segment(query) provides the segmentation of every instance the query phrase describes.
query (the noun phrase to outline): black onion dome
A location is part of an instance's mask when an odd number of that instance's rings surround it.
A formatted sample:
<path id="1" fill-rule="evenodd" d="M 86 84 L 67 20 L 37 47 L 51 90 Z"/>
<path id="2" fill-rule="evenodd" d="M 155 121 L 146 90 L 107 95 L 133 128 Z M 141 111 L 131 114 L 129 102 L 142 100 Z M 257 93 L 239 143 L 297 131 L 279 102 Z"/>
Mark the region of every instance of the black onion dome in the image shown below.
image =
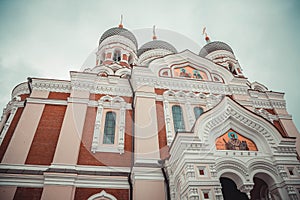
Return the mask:
<path id="1" fill-rule="evenodd" d="M 176 48 L 167 42 L 160 40 L 155 40 L 148 42 L 141 46 L 138 50 L 137 55 L 139 56 L 145 52 L 153 49 L 163 49 L 168 50 L 174 53 L 178 53 L 177 52 Z"/>
<path id="2" fill-rule="evenodd" d="M 206 56 L 210 53 L 218 50 L 223 50 L 231 52 L 233 54 L 234 54 L 233 51 L 230 46 L 223 42 L 217 41 L 213 41 L 215 42 L 211 42 L 207 44 L 201 49 L 199 54 L 201 57 L 205 57 Z"/>
<path id="3" fill-rule="evenodd" d="M 135 37 L 131 32 L 124 28 L 116 27 L 109 29 L 103 33 L 99 41 L 99 45 L 107 38 L 108 38 L 115 35 L 119 35 L 124 37 L 130 40 L 135 44 L 136 48 L 138 47 L 137 41 Z"/>

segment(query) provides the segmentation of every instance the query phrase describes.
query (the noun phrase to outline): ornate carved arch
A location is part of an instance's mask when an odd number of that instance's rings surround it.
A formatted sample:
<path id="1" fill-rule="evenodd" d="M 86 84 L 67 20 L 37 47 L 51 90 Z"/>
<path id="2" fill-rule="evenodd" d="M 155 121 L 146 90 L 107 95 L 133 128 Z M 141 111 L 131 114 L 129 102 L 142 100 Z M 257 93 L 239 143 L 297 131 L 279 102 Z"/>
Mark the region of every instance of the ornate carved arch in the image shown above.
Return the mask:
<path id="1" fill-rule="evenodd" d="M 200 140 L 213 146 L 213 141 L 222 134 L 225 133 L 226 129 L 231 128 L 235 129 L 237 131 L 241 131 L 245 133 L 245 136 L 254 141 L 260 150 L 268 150 L 274 153 L 281 139 L 281 135 L 275 127 L 263 118 L 256 115 L 240 105 L 235 102 L 229 97 L 225 97 L 216 107 L 207 112 L 200 116 L 195 125 L 194 130 L 195 134 L 199 136 Z"/>

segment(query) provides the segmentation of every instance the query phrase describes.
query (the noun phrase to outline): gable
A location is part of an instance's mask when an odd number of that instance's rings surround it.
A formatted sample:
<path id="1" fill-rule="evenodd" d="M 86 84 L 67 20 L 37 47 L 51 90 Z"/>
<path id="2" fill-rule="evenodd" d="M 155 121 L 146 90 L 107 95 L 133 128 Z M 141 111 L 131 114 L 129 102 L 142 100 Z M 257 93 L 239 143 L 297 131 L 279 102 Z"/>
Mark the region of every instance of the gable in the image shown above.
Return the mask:
<path id="1" fill-rule="evenodd" d="M 187 50 L 180 53 L 168 55 L 164 57 L 153 60 L 149 65 L 149 67 L 154 73 L 157 77 L 164 77 L 178 79 L 183 79 L 203 81 L 217 82 L 224 83 L 228 83 L 234 78 L 232 74 L 227 70 L 221 66 L 220 66 L 205 58 L 203 58 Z"/>

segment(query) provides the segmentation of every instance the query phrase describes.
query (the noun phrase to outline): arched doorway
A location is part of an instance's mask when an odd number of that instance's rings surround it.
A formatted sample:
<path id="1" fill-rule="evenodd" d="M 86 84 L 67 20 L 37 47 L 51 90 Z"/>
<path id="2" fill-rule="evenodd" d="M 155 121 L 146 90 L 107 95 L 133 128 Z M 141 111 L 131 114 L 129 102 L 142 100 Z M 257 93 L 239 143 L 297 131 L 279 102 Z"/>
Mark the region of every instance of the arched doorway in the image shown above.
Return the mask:
<path id="1" fill-rule="evenodd" d="M 251 192 L 250 191 L 251 196 L 251 200 L 269 200 L 270 198 L 269 189 L 267 183 L 263 180 L 257 177 L 254 177 L 254 186 Z"/>
<path id="2" fill-rule="evenodd" d="M 222 192 L 224 200 L 249 200 L 249 199 L 245 193 L 243 193 L 238 190 L 236 185 L 234 181 L 229 178 L 223 177 L 221 177 L 220 180 L 222 188 Z"/>

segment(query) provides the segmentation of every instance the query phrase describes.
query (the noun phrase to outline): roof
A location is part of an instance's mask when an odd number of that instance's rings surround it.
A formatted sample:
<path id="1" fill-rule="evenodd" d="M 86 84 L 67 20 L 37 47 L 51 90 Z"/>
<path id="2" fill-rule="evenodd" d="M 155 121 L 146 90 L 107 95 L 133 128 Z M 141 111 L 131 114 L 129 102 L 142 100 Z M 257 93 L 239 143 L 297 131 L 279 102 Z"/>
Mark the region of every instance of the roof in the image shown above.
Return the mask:
<path id="1" fill-rule="evenodd" d="M 231 52 L 233 54 L 234 54 L 233 51 L 230 46 L 223 42 L 219 41 L 213 41 L 215 42 L 211 42 L 207 44 L 201 49 L 199 54 L 201 57 L 205 57 L 206 56 L 210 53 L 218 50 L 223 50 Z"/>
<path id="2" fill-rule="evenodd" d="M 176 48 L 169 43 L 161 40 L 155 40 L 148 42 L 141 46 L 138 50 L 137 55 L 139 56 L 145 52 L 153 49 L 163 49 L 168 50 L 174 53 L 178 53 L 177 52 Z"/>
<path id="3" fill-rule="evenodd" d="M 137 41 L 135 37 L 131 32 L 124 28 L 116 27 L 112 27 L 114 28 L 111 28 L 104 32 L 101 37 L 99 41 L 99 45 L 107 38 L 108 38 L 115 35 L 119 35 L 124 37 L 130 40 L 135 44 L 136 48 L 138 47 Z"/>

